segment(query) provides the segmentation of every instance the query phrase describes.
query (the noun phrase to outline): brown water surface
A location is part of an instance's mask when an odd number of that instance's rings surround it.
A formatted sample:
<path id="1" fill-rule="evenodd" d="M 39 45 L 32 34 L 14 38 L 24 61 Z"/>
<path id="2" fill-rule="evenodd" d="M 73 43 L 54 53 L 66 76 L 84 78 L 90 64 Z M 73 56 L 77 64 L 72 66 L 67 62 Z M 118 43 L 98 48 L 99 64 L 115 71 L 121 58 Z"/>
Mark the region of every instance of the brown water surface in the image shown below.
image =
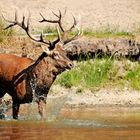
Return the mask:
<path id="1" fill-rule="evenodd" d="M 26 120 L 15 121 L 11 120 L 6 120 L 0 121 L 0 140 L 140 140 L 140 107 L 130 107 L 132 108 L 126 107 L 95 107 L 93 108 L 87 109 L 83 108 L 79 109 L 62 108 L 59 114 L 56 118 L 57 119 L 50 120 L 50 117 L 49 119 L 44 121 L 34 120 L 30 119 Z"/>

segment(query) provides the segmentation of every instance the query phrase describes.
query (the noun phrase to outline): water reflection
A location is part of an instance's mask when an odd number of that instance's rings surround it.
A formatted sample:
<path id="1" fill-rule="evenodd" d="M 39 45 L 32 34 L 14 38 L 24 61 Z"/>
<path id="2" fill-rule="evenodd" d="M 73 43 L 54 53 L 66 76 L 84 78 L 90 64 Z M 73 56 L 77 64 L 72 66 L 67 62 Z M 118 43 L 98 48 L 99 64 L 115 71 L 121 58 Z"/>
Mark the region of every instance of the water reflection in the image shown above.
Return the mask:
<path id="1" fill-rule="evenodd" d="M 7 120 L 0 121 L 0 140 L 140 140 L 140 107 L 105 107 L 101 106 L 89 108 L 66 108 L 64 104 L 67 99 L 68 101 L 68 96 L 64 96 L 66 97 L 59 98 L 59 100 L 54 99 L 49 101 L 46 107 L 46 112 L 48 113 L 48 117 L 43 121 L 39 121 L 37 114 L 37 107 L 34 103 L 30 105 L 25 105 L 25 107 L 21 107 L 20 114 L 20 121 L 11 120 L 11 117 L 9 117 L 11 113 L 7 114 Z"/>
<path id="2" fill-rule="evenodd" d="M 85 128 L 73 127 L 69 127 L 55 126 L 55 124 L 49 124 L 42 122 L 22 122 L 18 121 L 20 122 L 1 122 L 0 129 L 0 139 L 3 140 L 94 140 L 121 140 L 119 139 L 126 140 L 139 140 L 140 138 L 140 128 L 138 127 L 134 128 L 120 128 L 122 127 L 116 128 Z"/>

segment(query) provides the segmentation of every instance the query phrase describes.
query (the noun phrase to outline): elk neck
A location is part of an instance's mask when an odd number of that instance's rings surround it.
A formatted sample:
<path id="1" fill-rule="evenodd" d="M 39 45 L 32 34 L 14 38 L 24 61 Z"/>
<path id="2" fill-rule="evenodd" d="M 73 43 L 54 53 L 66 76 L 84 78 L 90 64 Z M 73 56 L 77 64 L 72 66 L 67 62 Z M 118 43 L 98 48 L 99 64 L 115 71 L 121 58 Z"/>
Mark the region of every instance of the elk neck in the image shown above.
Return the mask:
<path id="1" fill-rule="evenodd" d="M 64 71 L 53 59 L 54 58 L 52 58 L 48 56 L 45 57 L 41 60 L 43 61 L 39 61 L 38 65 L 36 60 L 36 62 L 35 62 L 37 65 L 36 66 L 34 70 L 36 77 L 37 86 L 42 87 L 46 86 L 47 88 L 51 88 L 50 87 L 53 83 L 57 76 L 58 75 Z"/>

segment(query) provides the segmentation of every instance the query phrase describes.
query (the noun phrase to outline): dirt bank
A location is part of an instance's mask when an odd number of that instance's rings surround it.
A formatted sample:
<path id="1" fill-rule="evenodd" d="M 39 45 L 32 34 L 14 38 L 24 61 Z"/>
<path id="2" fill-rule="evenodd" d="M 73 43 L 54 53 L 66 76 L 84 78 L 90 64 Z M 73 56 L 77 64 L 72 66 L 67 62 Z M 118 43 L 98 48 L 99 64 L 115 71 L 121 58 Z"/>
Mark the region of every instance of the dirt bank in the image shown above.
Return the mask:
<path id="1" fill-rule="evenodd" d="M 135 90 L 131 90 L 127 88 L 121 89 L 115 88 L 111 89 L 101 89 L 97 91 L 86 90 L 80 91 L 78 88 L 74 87 L 67 89 L 58 85 L 55 85 L 54 87 L 53 85 L 48 96 L 48 100 L 51 100 L 56 99 L 62 97 L 66 98 L 65 105 L 71 107 L 84 107 L 101 106 L 136 106 L 140 105 L 140 92 Z"/>

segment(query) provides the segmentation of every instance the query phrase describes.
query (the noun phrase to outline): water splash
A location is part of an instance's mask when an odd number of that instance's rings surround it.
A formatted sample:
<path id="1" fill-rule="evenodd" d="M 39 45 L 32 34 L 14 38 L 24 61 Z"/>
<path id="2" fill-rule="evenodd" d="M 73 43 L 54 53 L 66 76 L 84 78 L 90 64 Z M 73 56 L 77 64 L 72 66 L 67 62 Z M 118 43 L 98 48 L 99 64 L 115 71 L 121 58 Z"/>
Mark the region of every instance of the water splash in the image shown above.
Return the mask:
<path id="1" fill-rule="evenodd" d="M 70 95 L 68 92 L 67 94 L 57 97 L 51 97 L 53 98 L 48 97 L 46 106 L 45 110 L 47 115 L 46 117 L 46 121 L 54 121 L 59 119 L 59 114 L 63 106 L 67 100 L 71 100 Z M 29 108 L 29 112 L 28 110 L 29 114 L 28 119 L 30 118 L 31 120 L 31 118 L 34 119 L 39 119 L 40 117 L 36 114 L 35 116 L 35 111 L 34 113 L 33 110 L 37 110 L 33 107 L 35 107 L 35 102 L 31 103 L 31 104 Z M 36 90 L 36 78 L 34 77 L 35 78 L 31 78 L 30 82 L 31 90 L 32 88 L 33 97 L 33 101 L 37 100 L 36 99 L 35 88 Z M 33 113 L 29 113 L 32 112 L 31 111 L 32 110 Z"/>
<path id="2" fill-rule="evenodd" d="M 60 114 L 61 110 L 66 102 L 66 101 L 71 100 L 69 92 L 68 94 L 60 96 L 61 97 L 49 98 L 48 98 L 47 102 L 48 100 L 47 109 L 47 119 L 45 120 L 50 121 L 56 121 L 60 119 Z"/>
<path id="3" fill-rule="evenodd" d="M 2 99 L 0 106 L 0 119 L 6 119 L 7 115 L 6 117 L 5 112 L 6 112 L 13 107 L 12 106 L 11 103 L 12 105 L 12 100 L 11 99 L 7 100 Z"/>

